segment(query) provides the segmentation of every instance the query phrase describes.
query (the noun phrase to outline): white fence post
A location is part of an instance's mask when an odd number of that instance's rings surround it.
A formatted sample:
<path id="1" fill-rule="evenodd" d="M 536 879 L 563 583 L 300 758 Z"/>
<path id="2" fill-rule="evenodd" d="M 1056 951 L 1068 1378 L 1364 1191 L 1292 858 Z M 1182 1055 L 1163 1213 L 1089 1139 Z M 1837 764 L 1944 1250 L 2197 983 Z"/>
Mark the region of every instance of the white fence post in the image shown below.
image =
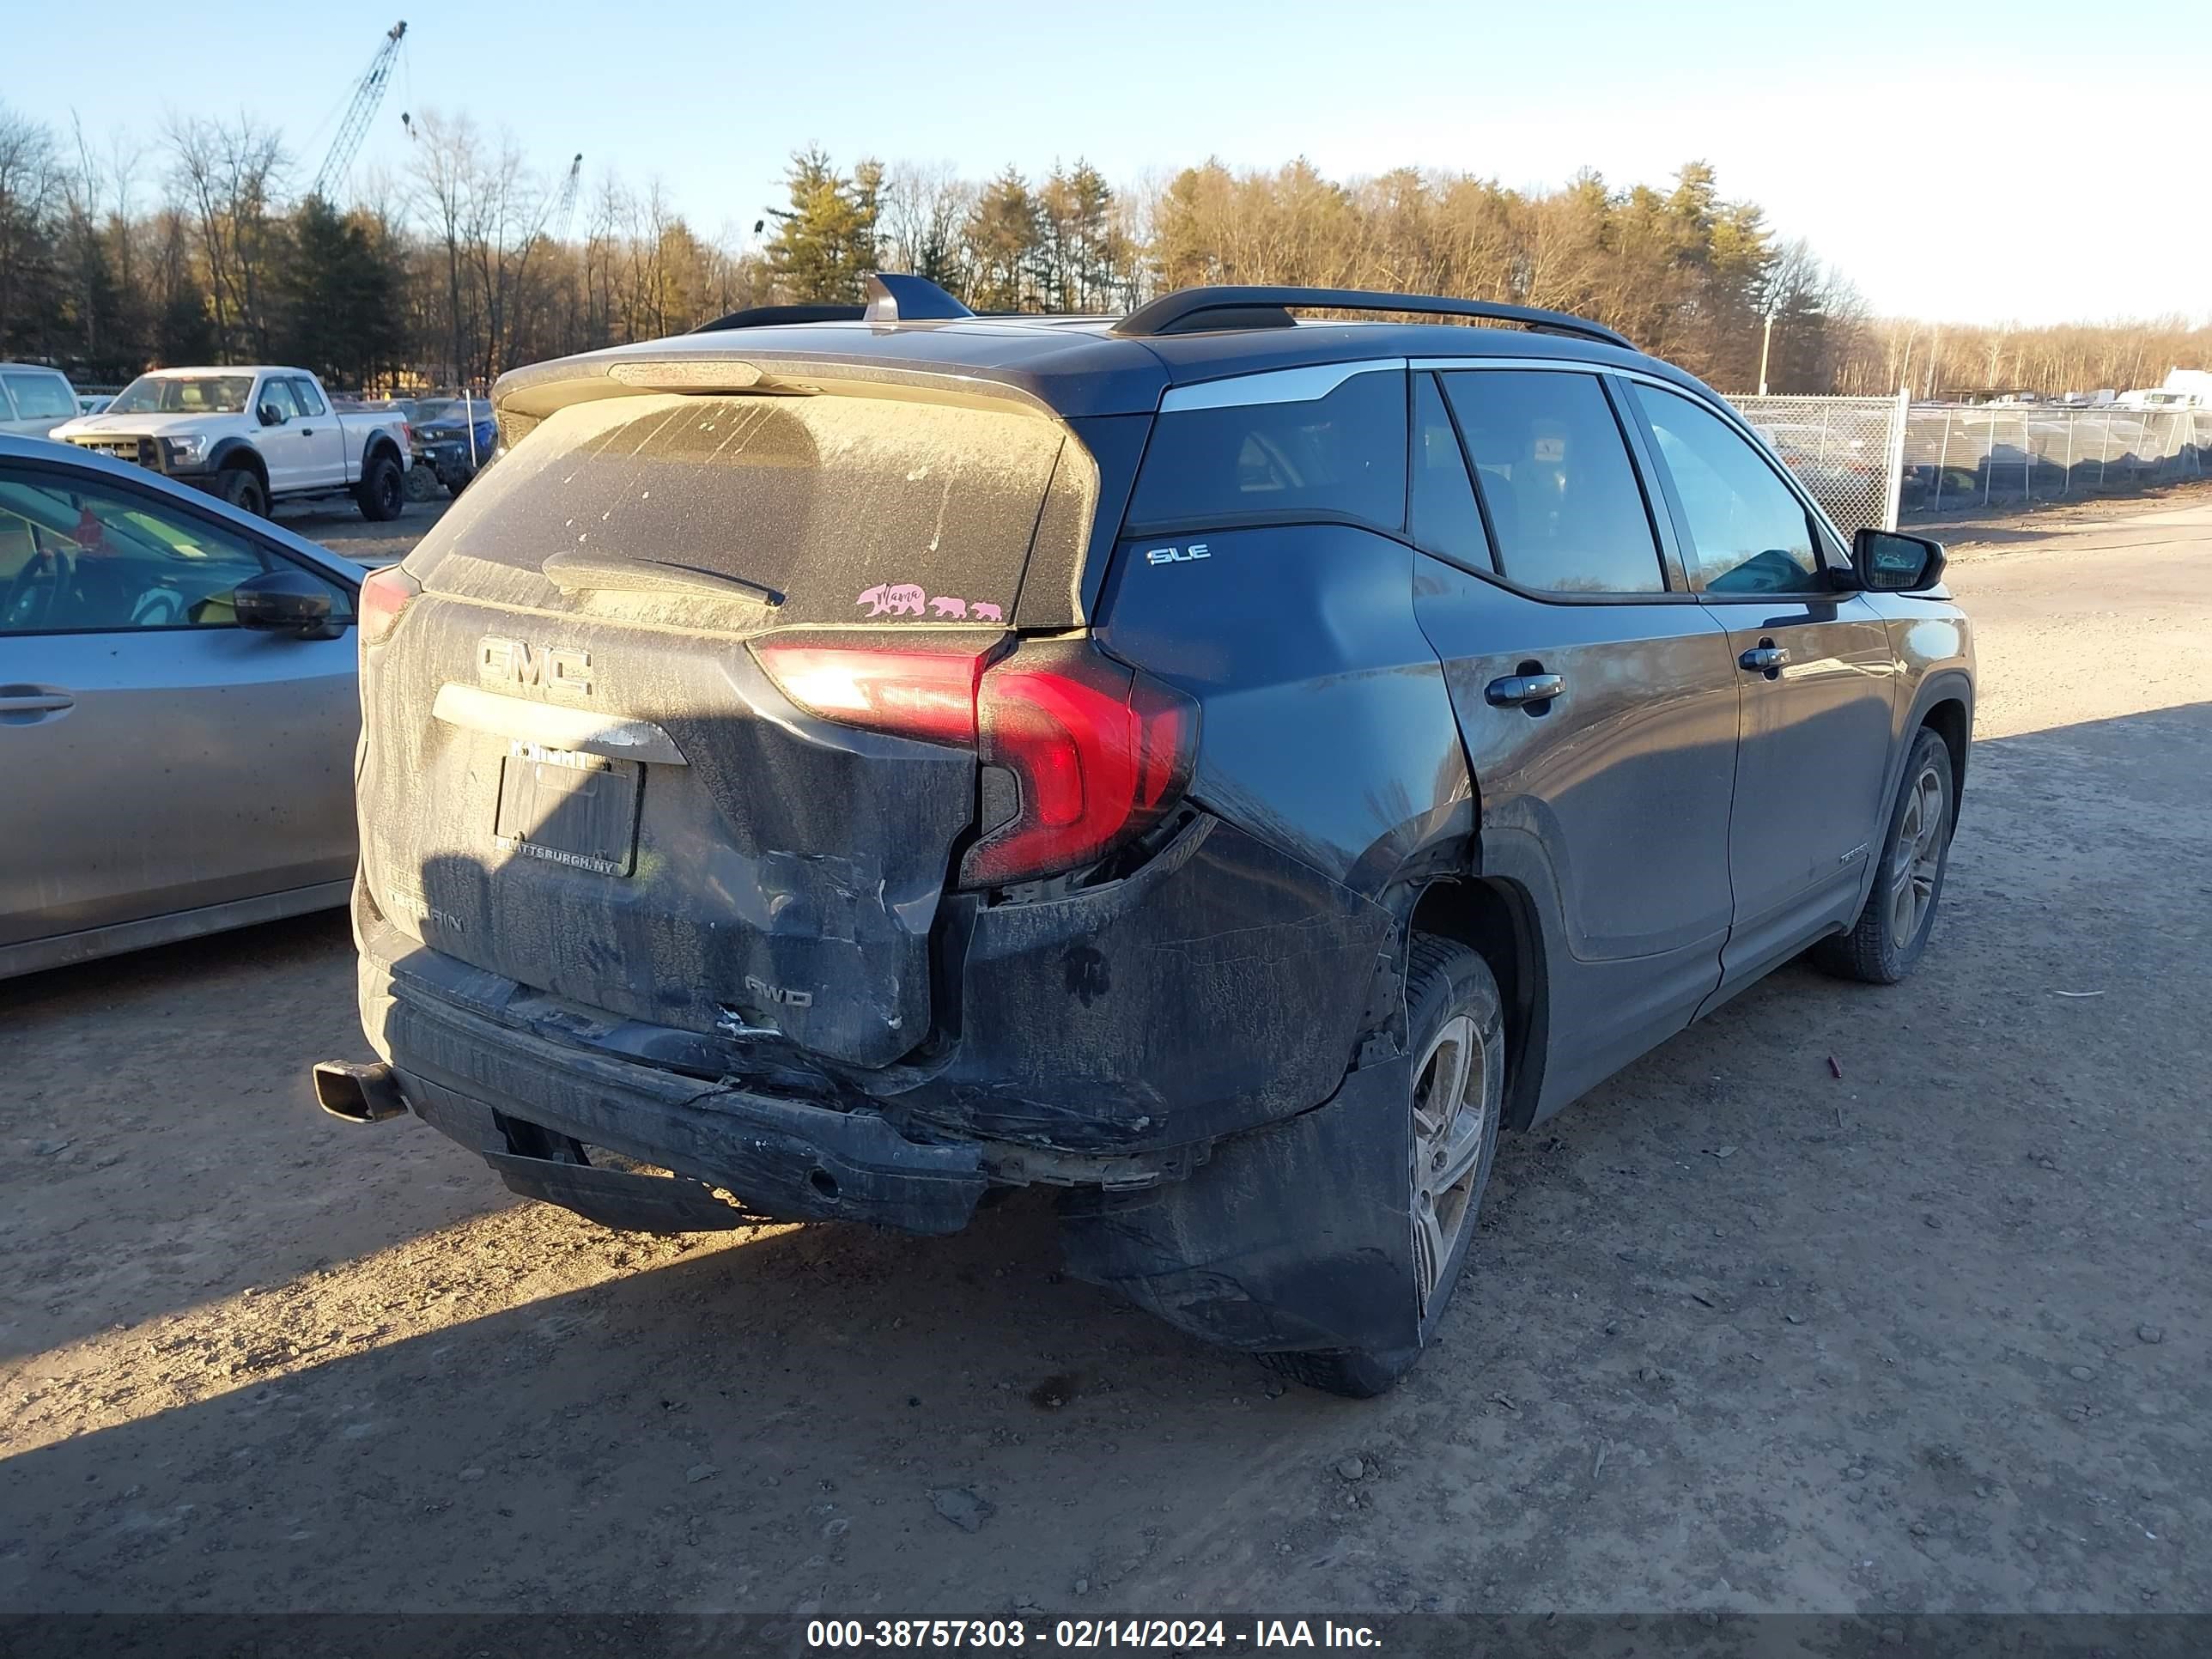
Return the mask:
<path id="1" fill-rule="evenodd" d="M 1935 496 L 1932 510 L 1940 510 L 1942 486 L 1948 462 L 1948 448 L 1951 428 L 1951 412 L 1948 405 L 1944 411 L 1944 427 L 1939 456 Z"/>
<path id="2" fill-rule="evenodd" d="M 1911 396 L 1909 386 L 1900 386 L 1893 416 L 1887 458 L 1887 489 L 1881 528 L 1896 530 L 1900 514 L 1905 444 L 1911 411 Z"/>

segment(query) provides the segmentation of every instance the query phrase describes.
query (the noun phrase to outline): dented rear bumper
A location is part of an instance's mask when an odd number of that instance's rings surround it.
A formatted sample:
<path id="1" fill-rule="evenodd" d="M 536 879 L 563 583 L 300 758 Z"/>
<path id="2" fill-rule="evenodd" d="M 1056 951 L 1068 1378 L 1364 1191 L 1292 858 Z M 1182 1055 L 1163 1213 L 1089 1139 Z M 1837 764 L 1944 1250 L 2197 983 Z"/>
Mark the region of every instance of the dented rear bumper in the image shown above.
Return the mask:
<path id="1" fill-rule="evenodd" d="M 501 1017 L 501 1003 L 516 987 L 416 945 L 387 926 L 371 926 L 362 939 L 359 994 L 365 1030 L 392 1067 L 409 1109 L 448 1136 L 484 1156 L 514 1191 L 568 1206 L 609 1225 L 646 1231 L 689 1231 L 768 1220 L 858 1219 L 921 1234 L 952 1233 L 966 1224 L 988 1183 L 976 1146 L 912 1138 L 878 1113 L 778 1097 L 632 1060 L 526 1029 Z M 673 1172 L 675 1178 L 580 1164 L 566 1147 L 579 1142 Z"/>

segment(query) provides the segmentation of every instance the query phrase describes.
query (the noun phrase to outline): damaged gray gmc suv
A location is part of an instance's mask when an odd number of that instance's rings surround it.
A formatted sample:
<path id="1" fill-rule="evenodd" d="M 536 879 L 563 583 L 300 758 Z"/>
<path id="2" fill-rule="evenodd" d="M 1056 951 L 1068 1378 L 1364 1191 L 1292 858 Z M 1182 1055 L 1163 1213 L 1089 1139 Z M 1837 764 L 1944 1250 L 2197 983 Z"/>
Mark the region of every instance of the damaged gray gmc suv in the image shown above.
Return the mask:
<path id="1" fill-rule="evenodd" d="M 1872 529 L 1849 543 L 1726 402 L 1606 328 L 1565 314 L 1420 295 L 1218 287 L 1171 293 L 1122 318 L 975 317 L 929 283 L 884 275 L 865 306 L 739 313 L 703 331 L 514 371 L 495 389 L 502 454 L 409 557 L 362 589 L 359 1006 L 380 1062 L 317 1067 L 324 1106 L 357 1121 L 413 1113 L 487 1159 L 512 1188 L 617 1227 L 670 1231 L 819 1219 L 950 1233 L 996 1190 L 1057 1188 L 1067 1266 L 1190 1333 L 1355 1396 L 1387 1389 L 1431 1340 L 1462 1267 L 1500 1133 L 1527 1128 L 1796 954 L 1876 984 L 1910 974 L 1928 944 L 1966 772 L 1973 693 L 1969 625 L 1942 589 L 1940 546 Z"/>

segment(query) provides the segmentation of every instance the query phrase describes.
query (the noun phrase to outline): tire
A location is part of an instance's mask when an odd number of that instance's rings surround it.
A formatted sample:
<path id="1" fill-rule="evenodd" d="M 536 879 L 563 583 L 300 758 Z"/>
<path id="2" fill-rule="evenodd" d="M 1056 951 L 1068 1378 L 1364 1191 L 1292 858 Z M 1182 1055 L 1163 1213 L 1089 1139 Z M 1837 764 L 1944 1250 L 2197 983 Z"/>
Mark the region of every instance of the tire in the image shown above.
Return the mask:
<path id="1" fill-rule="evenodd" d="M 1414 1121 L 1413 1166 L 1408 1172 L 1415 1220 L 1411 1290 L 1421 1308 L 1417 1347 L 1384 1354 L 1358 1349 L 1261 1355 L 1272 1370 L 1309 1386 L 1352 1398 L 1370 1398 L 1385 1392 L 1408 1371 L 1433 1338 L 1461 1274 L 1496 1153 L 1506 1076 L 1501 996 L 1489 966 L 1474 950 L 1439 937 L 1416 933 L 1409 950 L 1407 993 L 1408 1038 L 1415 1060 L 1407 1106 Z M 1442 1120 L 1425 1106 L 1429 1096 L 1454 1066 L 1445 1055 L 1456 1047 L 1480 1068 L 1467 1072 L 1453 1117 Z"/>
<path id="2" fill-rule="evenodd" d="M 388 453 L 380 450 L 373 456 L 356 489 L 356 499 L 363 519 L 382 523 L 398 518 L 404 509 L 406 497 L 405 481 L 402 470 Z"/>
<path id="3" fill-rule="evenodd" d="M 1875 882 L 1861 913 L 1850 932 L 1820 940 L 1808 953 L 1814 965 L 1838 977 L 1874 984 L 1896 984 L 1915 970 L 1931 933 L 1948 856 L 1957 798 L 1954 771 L 1949 749 L 1938 733 L 1923 726 L 1913 742 L 1888 823 Z"/>
<path id="4" fill-rule="evenodd" d="M 217 494 L 225 501 L 254 516 L 270 517 L 270 501 L 266 487 L 251 467 L 238 465 L 225 469 L 219 477 Z"/>

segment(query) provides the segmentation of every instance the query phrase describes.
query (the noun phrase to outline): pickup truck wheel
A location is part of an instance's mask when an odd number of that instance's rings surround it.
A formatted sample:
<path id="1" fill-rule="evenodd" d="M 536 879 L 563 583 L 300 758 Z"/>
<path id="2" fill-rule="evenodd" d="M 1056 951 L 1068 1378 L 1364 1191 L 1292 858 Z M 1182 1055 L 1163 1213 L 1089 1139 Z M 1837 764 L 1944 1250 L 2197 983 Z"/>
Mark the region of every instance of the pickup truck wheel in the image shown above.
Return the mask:
<path id="1" fill-rule="evenodd" d="M 252 468 L 240 465 L 225 469 L 220 477 L 217 493 L 222 500 L 246 512 L 262 517 L 269 517 L 270 505 L 266 488 Z"/>
<path id="2" fill-rule="evenodd" d="M 398 518 L 403 511 L 406 496 L 405 480 L 398 465 L 388 453 L 380 451 L 371 459 L 356 489 L 356 498 L 363 519 L 381 523 Z"/>
<path id="3" fill-rule="evenodd" d="M 1923 727 L 1914 740 L 1893 810 L 1872 889 L 1851 931 L 1818 941 L 1808 954 L 1814 965 L 1839 977 L 1875 984 L 1896 984 L 1912 973 L 1926 948 L 1948 861 L 1955 789 L 1950 750 L 1937 732 Z"/>
<path id="4" fill-rule="evenodd" d="M 1501 994 L 1487 963 L 1474 950 L 1437 936 L 1416 933 L 1409 951 L 1407 995 L 1409 1039 L 1415 1060 L 1407 1109 L 1412 1115 L 1410 1291 L 1419 1306 L 1419 1345 L 1413 1349 L 1384 1354 L 1355 1349 L 1261 1355 L 1270 1368 L 1310 1386 L 1357 1399 L 1384 1393 L 1409 1370 L 1432 1338 L 1462 1269 L 1495 1155 L 1506 1078 Z"/>

